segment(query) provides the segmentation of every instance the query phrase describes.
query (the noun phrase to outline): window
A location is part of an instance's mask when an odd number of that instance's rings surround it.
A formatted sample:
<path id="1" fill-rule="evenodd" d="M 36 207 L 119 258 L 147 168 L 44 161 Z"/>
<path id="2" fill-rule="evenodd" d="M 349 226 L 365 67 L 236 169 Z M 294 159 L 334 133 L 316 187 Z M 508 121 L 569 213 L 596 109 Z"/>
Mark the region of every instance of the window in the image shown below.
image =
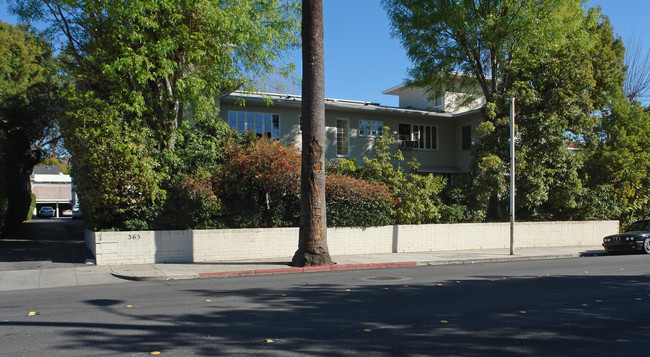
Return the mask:
<path id="1" fill-rule="evenodd" d="M 464 150 L 469 150 L 471 147 L 471 127 L 472 126 L 468 125 L 462 127 L 461 140 L 461 148 L 464 152 Z"/>
<path id="2" fill-rule="evenodd" d="M 443 103 L 443 96 L 438 96 L 440 97 L 436 97 L 434 103 L 434 108 L 438 108 L 442 107 Z"/>
<path id="3" fill-rule="evenodd" d="M 336 140 L 337 156 L 345 156 L 349 155 L 349 139 L 348 141 L 349 133 L 349 123 L 347 119 L 337 119 L 336 123 Z"/>
<path id="4" fill-rule="evenodd" d="M 228 117 L 229 126 L 234 129 L 241 132 L 254 132 L 260 137 L 279 139 L 280 133 L 279 127 L 280 123 L 279 115 L 275 114 L 248 112 L 230 111 Z"/>
<path id="5" fill-rule="evenodd" d="M 398 139 L 401 141 L 410 141 L 411 139 L 411 125 L 409 124 L 403 124 L 401 122 L 398 126 Z"/>
<path id="6" fill-rule="evenodd" d="M 403 147 L 427 150 L 437 150 L 437 127 L 433 126 L 413 124 L 399 124 L 398 131 L 398 137 Z"/>
<path id="7" fill-rule="evenodd" d="M 379 121 L 359 120 L 359 136 L 376 137 L 383 137 L 383 122 Z"/>

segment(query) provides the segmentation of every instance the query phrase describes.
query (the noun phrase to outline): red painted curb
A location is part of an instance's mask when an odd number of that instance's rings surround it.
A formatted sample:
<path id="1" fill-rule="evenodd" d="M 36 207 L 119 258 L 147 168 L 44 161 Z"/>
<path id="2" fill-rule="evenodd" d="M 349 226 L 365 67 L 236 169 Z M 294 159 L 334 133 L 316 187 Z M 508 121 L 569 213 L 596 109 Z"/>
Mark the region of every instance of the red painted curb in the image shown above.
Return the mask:
<path id="1" fill-rule="evenodd" d="M 417 262 L 410 262 L 373 263 L 359 264 L 346 264 L 327 266 L 308 267 L 300 268 L 286 268 L 264 269 L 257 270 L 235 271 L 218 272 L 208 273 L 200 273 L 199 278 L 233 277 L 242 276 L 261 275 L 284 274 L 310 272 L 336 271 L 349 270 L 374 269 L 404 267 L 411 267 L 416 266 Z"/>
<path id="2" fill-rule="evenodd" d="M 331 267 L 333 266 L 314 266 L 312 267 L 305 267 L 303 268 L 304 272 L 313 272 L 328 271 L 332 270 Z"/>
<path id="3" fill-rule="evenodd" d="M 279 274 L 298 273 L 302 273 L 304 270 L 304 268 L 279 268 L 275 269 L 267 269 L 255 270 L 256 275 L 262 275 Z"/>

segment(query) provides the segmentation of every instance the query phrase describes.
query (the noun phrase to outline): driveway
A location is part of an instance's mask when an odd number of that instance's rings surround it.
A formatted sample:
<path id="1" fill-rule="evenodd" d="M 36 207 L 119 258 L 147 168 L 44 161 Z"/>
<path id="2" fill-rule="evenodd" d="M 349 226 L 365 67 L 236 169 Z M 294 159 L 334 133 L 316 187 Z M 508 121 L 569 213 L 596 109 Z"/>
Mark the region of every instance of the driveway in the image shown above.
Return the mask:
<path id="1" fill-rule="evenodd" d="M 65 218 L 41 219 L 37 218 L 24 222 L 11 233 L 5 237 L 0 238 L 0 271 L 32 269 L 73 267 L 85 264 L 85 260 L 91 256 L 84 244 L 84 222 Z"/>

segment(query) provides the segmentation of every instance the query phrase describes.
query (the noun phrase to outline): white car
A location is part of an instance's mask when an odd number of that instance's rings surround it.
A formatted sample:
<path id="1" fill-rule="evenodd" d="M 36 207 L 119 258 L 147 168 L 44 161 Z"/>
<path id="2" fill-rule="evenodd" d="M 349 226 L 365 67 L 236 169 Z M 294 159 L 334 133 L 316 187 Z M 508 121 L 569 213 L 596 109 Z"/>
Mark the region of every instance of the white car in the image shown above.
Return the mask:
<path id="1" fill-rule="evenodd" d="M 82 212 L 79 206 L 77 205 L 78 206 L 74 206 L 72 210 L 72 220 L 79 219 L 83 218 Z"/>

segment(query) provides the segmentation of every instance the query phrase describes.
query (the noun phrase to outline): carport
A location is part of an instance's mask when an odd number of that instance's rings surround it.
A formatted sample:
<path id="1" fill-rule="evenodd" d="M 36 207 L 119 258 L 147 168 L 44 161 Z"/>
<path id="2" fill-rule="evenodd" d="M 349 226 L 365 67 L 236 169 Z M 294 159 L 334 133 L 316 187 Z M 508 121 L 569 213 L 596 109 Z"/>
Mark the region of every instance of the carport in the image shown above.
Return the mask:
<path id="1" fill-rule="evenodd" d="M 62 210 L 71 209 L 74 195 L 72 189 L 71 176 L 60 173 L 60 168 L 57 167 L 59 172 L 49 173 L 39 173 L 51 168 L 50 166 L 42 167 L 36 166 L 31 182 L 31 190 L 34 194 L 36 198 L 36 212 L 32 212 L 36 214 L 41 207 L 46 206 L 50 206 L 56 210 L 56 217 L 61 217 Z"/>

